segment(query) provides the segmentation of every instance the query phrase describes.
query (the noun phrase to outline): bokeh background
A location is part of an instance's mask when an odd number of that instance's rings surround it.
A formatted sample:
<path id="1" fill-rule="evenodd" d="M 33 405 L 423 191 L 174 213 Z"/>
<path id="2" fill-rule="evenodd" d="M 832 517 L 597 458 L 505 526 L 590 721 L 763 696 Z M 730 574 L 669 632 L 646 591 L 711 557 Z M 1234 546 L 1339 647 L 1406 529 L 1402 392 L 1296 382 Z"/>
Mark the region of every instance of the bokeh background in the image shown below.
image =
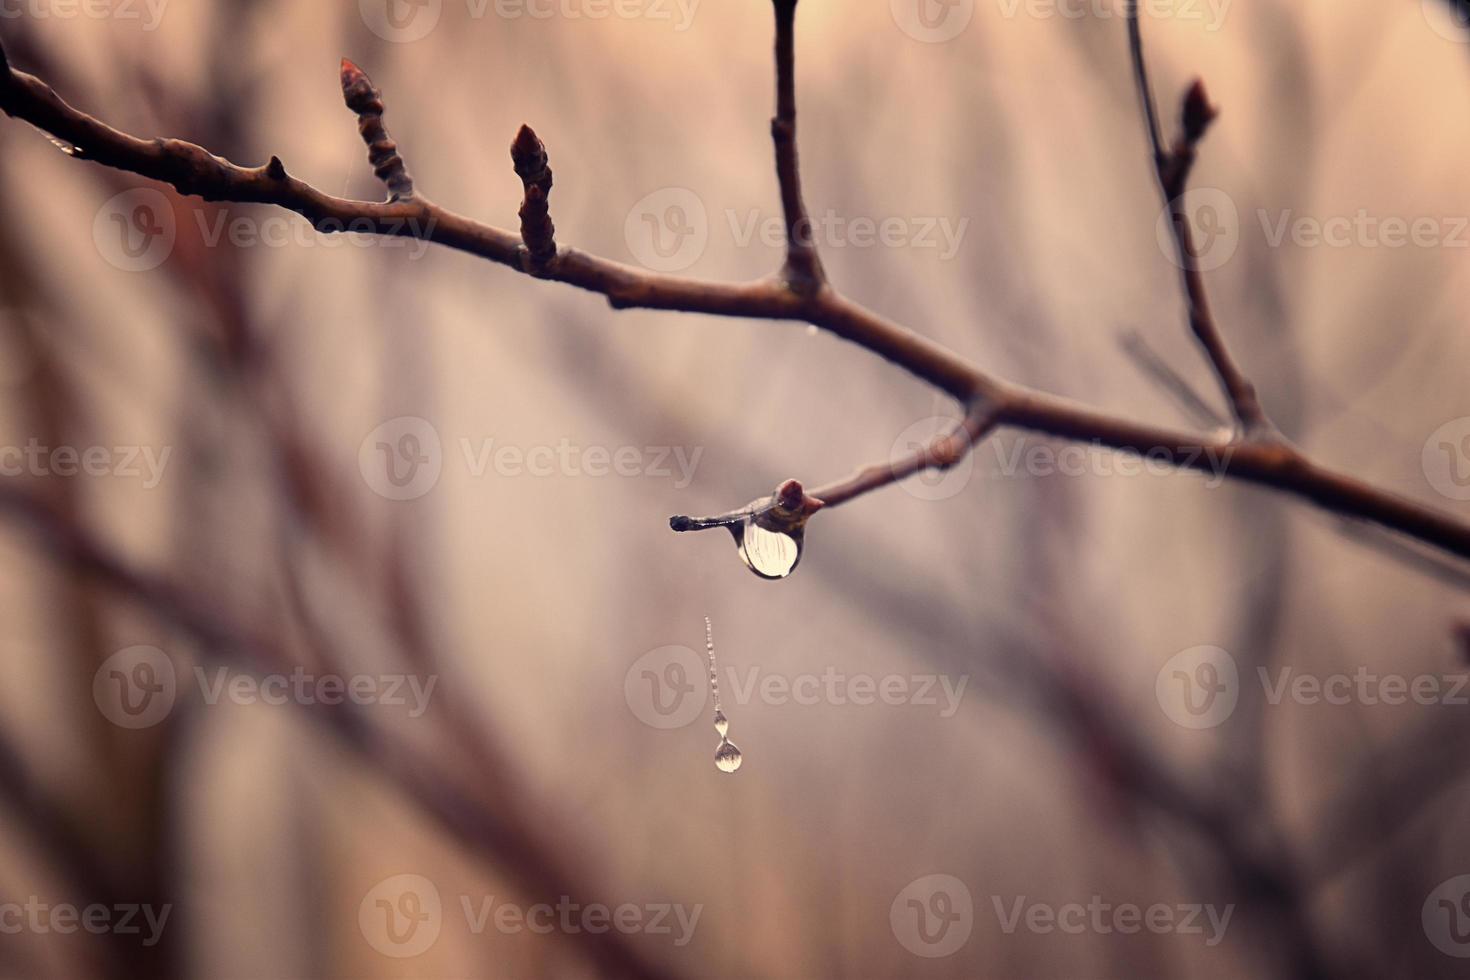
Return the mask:
<path id="1" fill-rule="evenodd" d="M 1117 476 L 1100 451 L 1071 476 L 1017 460 L 1062 446 L 1003 431 L 944 481 L 917 479 L 816 517 L 797 573 L 776 583 L 750 575 L 723 533 L 671 534 L 668 516 L 728 511 L 792 476 L 819 485 L 933 433 L 955 407 L 868 352 L 797 326 L 629 310 L 453 252 L 320 238 L 292 214 L 203 202 L 77 161 L 23 123 L 0 124 L 0 445 L 108 449 L 106 472 L 65 476 L 55 464 L 8 471 L 1 482 L 0 898 L 16 906 L 170 907 L 157 943 L 115 928 L 66 932 L 0 915 L 0 971 L 10 977 L 291 978 L 408 977 L 1456 977 L 1470 954 L 1463 705 L 1465 569 L 1264 491 L 1182 475 Z M 39 0 L 6 7 L 0 34 L 11 62 L 124 131 L 188 138 L 245 165 L 269 158 L 331 193 L 380 198 L 336 77 L 346 54 L 385 91 L 388 124 L 423 194 L 460 213 L 512 228 L 520 191 L 506 148 L 522 121 L 545 139 L 557 180 L 551 203 L 560 241 L 636 265 L 671 201 L 700 203 L 689 274 L 732 280 L 767 274 L 781 253 L 741 229 L 780 216 L 769 143 L 771 10 L 761 1 L 401 4 L 218 1 L 86 8 Z M 820 243 L 838 288 L 1002 375 L 1129 415 L 1200 428 L 1213 423 L 1163 380 L 1162 363 L 1218 412 L 1219 395 L 1187 332 L 1129 73 L 1121 4 L 802 2 L 797 15 L 802 161 L 813 214 L 963 229 L 952 255 L 913 239 L 865 248 L 840 231 Z M 1470 35 L 1436 3 L 1177 1 L 1146 5 L 1144 31 L 1166 114 L 1196 74 L 1223 110 L 1194 172 L 1226 256 L 1207 278 L 1223 329 L 1283 431 L 1317 457 L 1412 498 L 1470 517 L 1462 486 L 1425 460 L 1470 432 L 1466 328 Z M 567 901 L 700 910 L 692 932 L 512 929 L 476 919 L 487 902 L 521 908 Z M 253 703 L 251 683 L 300 668 L 311 677 L 433 679 L 428 707 Z M 711 617 L 740 772 L 717 772 L 707 703 L 688 724 L 663 729 L 650 697 L 700 698 L 704 616 Z M 1267 677 L 1430 677 L 1434 703 L 1268 695 Z M 1236 668 L 1229 709 L 1195 722 L 1171 695 L 1177 655 L 1193 677 L 1200 647 L 1218 647 Z M 1268 230 L 1360 214 L 1434 222 L 1433 242 L 1392 248 L 1358 229 L 1335 247 Z M 1070 903 L 1173 909 L 1167 928 L 1044 927 Z M 437 476 L 398 492 L 377 453 L 407 433 Z M 566 445 L 577 463 L 534 476 L 481 454 Z M 168 676 L 157 718 L 117 714 L 117 684 Z M 1182 908 L 1233 909 L 1222 936 L 1188 929 Z M 630 475 L 587 475 L 588 447 L 627 454 Z M 859 704 L 864 677 L 903 686 L 897 703 Z M 800 704 L 780 687 L 827 675 L 837 690 Z M 167 462 L 153 481 L 122 464 L 145 449 Z M 1041 917 L 1005 926 L 1018 901 Z"/>

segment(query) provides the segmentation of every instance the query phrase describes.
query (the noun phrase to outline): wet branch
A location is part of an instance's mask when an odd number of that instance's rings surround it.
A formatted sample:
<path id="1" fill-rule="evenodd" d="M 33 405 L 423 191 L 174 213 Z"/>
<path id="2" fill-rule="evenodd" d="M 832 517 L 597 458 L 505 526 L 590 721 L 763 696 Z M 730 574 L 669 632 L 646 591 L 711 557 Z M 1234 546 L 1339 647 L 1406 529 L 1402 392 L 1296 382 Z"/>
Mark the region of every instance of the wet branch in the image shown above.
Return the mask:
<path id="1" fill-rule="evenodd" d="M 1273 433 L 1251 385 L 1231 358 L 1210 312 L 1199 273 L 1182 260 L 1191 324 L 1224 388 L 1240 431 L 1234 438 L 1195 434 L 1131 421 L 997 378 L 959 355 L 847 299 L 826 283 L 801 195 L 795 130 L 794 19 L 797 0 L 775 0 L 777 112 L 772 123 L 777 172 L 788 235 L 788 255 L 779 273 L 751 282 L 727 283 L 651 273 L 555 243 L 547 198 L 551 180 L 543 145 L 528 128 L 518 135 L 512 158 L 525 190 L 519 232 L 497 228 L 448 211 L 418 193 L 381 121 L 383 100 L 365 74 L 344 62 L 344 99 L 355 112 L 375 170 L 390 192 L 384 203 L 336 198 L 291 175 L 276 156 L 262 167 L 242 167 L 180 139 L 138 139 L 66 104 L 44 81 L 10 67 L 0 48 L 0 108 L 73 146 L 72 156 L 170 184 L 180 193 L 215 201 L 271 204 L 299 213 L 324 233 L 349 230 L 425 240 L 467 252 L 518 271 L 600 293 L 615 308 L 665 309 L 722 316 L 807 322 L 863 347 L 950 395 L 965 409 L 966 421 L 957 432 L 898 463 L 876 466 L 808 495 L 832 507 L 928 468 L 952 466 L 983 436 L 1002 425 L 1152 456 L 1183 468 L 1210 470 L 1224 461 L 1225 476 L 1277 489 L 1340 515 L 1372 521 L 1464 558 L 1470 558 L 1470 524 L 1316 464 Z M 1184 101 L 1182 136 L 1168 149 L 1163 143 L 1144 65 L 1136 12 L 1130 5 L 1129 38 L 1160 185 L 1168 201 L 1181 257 L 1194 254 L 1188 223 L 1178 199 L 1203 134 L 1215 112 L 1197 84 Z"/>

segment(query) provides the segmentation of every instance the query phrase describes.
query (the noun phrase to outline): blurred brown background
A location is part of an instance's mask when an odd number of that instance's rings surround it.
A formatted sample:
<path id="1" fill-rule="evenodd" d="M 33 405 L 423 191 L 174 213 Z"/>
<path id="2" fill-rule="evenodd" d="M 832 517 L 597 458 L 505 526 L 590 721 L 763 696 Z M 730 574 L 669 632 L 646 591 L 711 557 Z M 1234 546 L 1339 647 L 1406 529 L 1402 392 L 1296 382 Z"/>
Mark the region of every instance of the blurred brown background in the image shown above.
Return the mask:
<path id="1" fill-rule="evenodd" d="M 0 445 L 108 449 L 102 472 L 65 475 L 57 456 L 6 471 L 2 550 L 0 969 L 8 977 L 465 978 L 655 974 L 683 977 L 1455 977 L 1470 953 L 1469 867 L 1455 624 L 1466 613 L 1464 572 L 1265 492 L 1188 476 L 1113 476 L 1100 452 L 1074 476 L 1006 462 L 1047 443 L 1002 432 L 957 476 L 887 489 L 813 520 L 802 565 L 788 581 L 760 581 L 741 566 L 724 534 L 673 535 L 667 517 L 727 511 L 792 476 L 817 485 L 887 455 L 953 406 L 868 352 L 795 326 L 632 311 L 448 251 L 319 238 L 295 215 L 130 193 L 148 183 L 69 159 L 25 124 L 0 125 Z M 522 121 L 545 139 L 557 179 L 551 207 L 561 241 L 633 264 L 670 201 L 699 201 L 703 241 L 683 272 L 725 280 L 765 275 L 781 255 L 741 229 L 779 215 L 769 142 L 771 13 L 766 2 L 425 4 L 226 2 L 76 8 L 29 0 L 0 19 L 9 60 L 115 126 L 135 134 L 180 136 L 250 166 L 271 156 L 329 193 L 380 197 L 337 83 L 338 57 L 351 56 L 385 92 L 388 125 L 424 194 L 453 210 L 512 228 L 520 191 L 506 147 Z M 1200 426 L 1129 352 L 1140 341 L 1218 406 L 1155 230 L 1159 208 L 1128 70 L 1121 4 L 803 2 L 797 15 L 804 180 L 813 214 L 903 223 L 902 241 L 863 248 L 846 229 L 821 242 L 833 282 L 855 298 L 1009 377 L 1136 417 Z M 1147 4 L 1144 28 L 1163 106 L 1200 74 L 1223 109 L 1192 180 L 1226 199 L 1225 260 L 1208 278 L 1221 324 L 1282 429 L 1317 457 L 1423 502 L 1470 515 L 1421 457 L 1432 432 L 1470 416 L 1466 327 L 1470 43 L 1433 3 L 1178 3 Z M 703 616 L 713 618 L 725 710 L 746 762 L 734 777 L 715 771 L 708 705 L 686 726 L 659 729 L 642 657 L 669 645 L 700 699 Z M 258 703 L 250 685 L 299 666 L 311 677 L 434 680 L 423 712 L 379 698 L 357 706 Z M 1196 728 L 1172 720 L 1170 658 L 1203 645 L 1224 649 L 1238 669 L 1235 709 Z M 1433 678 L 1433 704 L 1268 698 L 1267 676 Z M 523 910 L 564 897 L 641 910 L 639 928 L 517 930 L 476 919 L 488 899 Z M 1270 237 L 1278 223 L 1359 215 L 1436 221 L 1433 243 L 1392 248 L 1356 229 L 1340 247 Z M 117 714 L 129 682 L 174 682 L 158 719 Z M 115 926 L 129 904 L 171 909 L 154 944 Z M 374 463 L 407 464 L 405 432 L 437 480 L 397 488 Z M 110 908 L 109 928 L 61 930 L 55 907 Z M 700 911 L 689 935 L 646 928 L 659 904 Z M 572 446 L 539 477 L 493 457 Z M 1120 930 L 1115 910 L 1173 909 L 1168 927 Z M 631 475 L 587 475 L 588 447 L 625 453 Z M 1112 909 L 1076 930 L 1043 923 L 1072 902 Z M 903 686 L 904 696 L 854 704 L 862 676 Z M 915 240 L 923 227 L 961 230 L 953 252 Z M 811 704 L 771 691 L 835 676 Z M 1044 912 L 1006 929 L 1017 899 Z M 10 907 L 51 909 L 15 929 Z M 1232 915 L 1214 938 L 1205 907 Z M 935 934 L 963 940 L 939 957 Z"/>

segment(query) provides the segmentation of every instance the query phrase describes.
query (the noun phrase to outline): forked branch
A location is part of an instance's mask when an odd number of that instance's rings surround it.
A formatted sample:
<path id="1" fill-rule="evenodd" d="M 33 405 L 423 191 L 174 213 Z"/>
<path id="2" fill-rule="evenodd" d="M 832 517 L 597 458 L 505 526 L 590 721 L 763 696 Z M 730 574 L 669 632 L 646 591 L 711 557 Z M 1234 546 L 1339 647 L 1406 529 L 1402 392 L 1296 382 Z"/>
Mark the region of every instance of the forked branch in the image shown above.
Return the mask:
<path id="1" fill-rule="evenodd" d="M 1130 3 L 1129 38 L 1160 186 L 1169 206 L 1193 328 L 1227 394 L 1239 431 L 1236 436 L 1202 435 L 1131 421 L 997 378 L 959 355 L 845 298 L 826 282 L 802 196 L 797 154 L 794 37 L 795 0 L 773 0 L 776 19 L 776 110 L 772 130 L 788 248 L 781 271 L 753 282 L 727 283 L 652 273 L 556 244 L 547 195 L 552 184 L 545 148 L 528 127 L 517 135 L 511 154 L 524 191 L 519 232 L 487 225 L 444 209 L 418 194 L 382 124 L 383 97 L 361 71 L 343 62 L 344 99 L 356 113 L 376 171 L 390 192 L 385 203 L 336 198 L 290 175 L 277 157 L 260 167 L 241 167 L 190 143 L 172 139 L 140 140 L 66 104 L 44 81 L 9 67 L 0 48 L 0 108 L 74 147 L 73 156 L 170 184 L 180 193 L 215 201 L 272 204 L 301 214 L 323 233 L 347 230 L 417 238 L 464 251 L 523 273 L 603 294 L 614 308 L 663 309 L 732 317 L 797 321 L 815 325 L 875 353 L 956 399 L 965 416 L 956 431 L 902 459 L 861 470 L 855 476 L 801 495 L 801 517 L 810 516 L 809 500 L 835 506 L 924 470 L 952 466 L 992 430 L 1008 426 L 1137 453 L 1181 467 L 1212 471 L 1224 464 L 1225 476 L 1282 490 L 1342 516 L 1369 520 L 1464 558 L 1470 558 L 1470 524 L 1319 465 L 1274 433 L 1249 382 L 1227 350 L 1207 302 L 1181 197 L 1199 141 L 1215 114 L 1199 84 L 1185 97 L 1180 136 L 1170 148 L 1163 143 L 1144 64 L 1135 7 Z"/>

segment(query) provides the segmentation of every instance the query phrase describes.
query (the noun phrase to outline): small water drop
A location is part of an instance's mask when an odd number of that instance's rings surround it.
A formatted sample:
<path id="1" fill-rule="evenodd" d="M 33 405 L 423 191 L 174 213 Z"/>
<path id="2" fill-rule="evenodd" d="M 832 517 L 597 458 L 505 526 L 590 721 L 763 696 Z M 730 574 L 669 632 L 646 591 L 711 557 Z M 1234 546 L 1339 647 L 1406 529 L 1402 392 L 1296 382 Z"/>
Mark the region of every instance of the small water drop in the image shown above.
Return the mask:
<path id="1" fill-rule="evenodd" d="M 802 541 L 792 535 L 762 527 L 754 516 L 746 519 L 740 528 L 738 536 L 738 553 L 743 562 L 758 576 L 768 579 L 780 579 L 788 576 L 795 568 L 801 556 Z"/>
<path id="2" fill-rule="evenodd" d="M 721 739 L 715 755 L 716 766 L 723 772 L 732 773 L 740 768 L 743 758 L 739 749 L 727 739 L 729 723 L 721 708 L 711 621 L 706 617 L 706 641 L 709 666 L 709 679 L 714 707 L 714 726 Z"/>
<path id="3" fill-rule="evenodd" d="M 50 142 L 68 156 L 78 156 L 81 152 L 80 148 L 74 145 L 69 142 L 53 136 L 47 136 Z"/>
<path id="4" fill-rule="evenodd" d="M 740 749 L 727 739 L 722 739 L 715 755 L 715 761 L 717 768 L 726 773 L 733 773 L 741 767 L 743 759 Z"/>
<path id="5" fill-rule="evenodd" d="M 806 335 L 809 337 L 814 337 L 820 332 L 817 326 L 813 324 L 809 324 L 806 328 Z"/>

